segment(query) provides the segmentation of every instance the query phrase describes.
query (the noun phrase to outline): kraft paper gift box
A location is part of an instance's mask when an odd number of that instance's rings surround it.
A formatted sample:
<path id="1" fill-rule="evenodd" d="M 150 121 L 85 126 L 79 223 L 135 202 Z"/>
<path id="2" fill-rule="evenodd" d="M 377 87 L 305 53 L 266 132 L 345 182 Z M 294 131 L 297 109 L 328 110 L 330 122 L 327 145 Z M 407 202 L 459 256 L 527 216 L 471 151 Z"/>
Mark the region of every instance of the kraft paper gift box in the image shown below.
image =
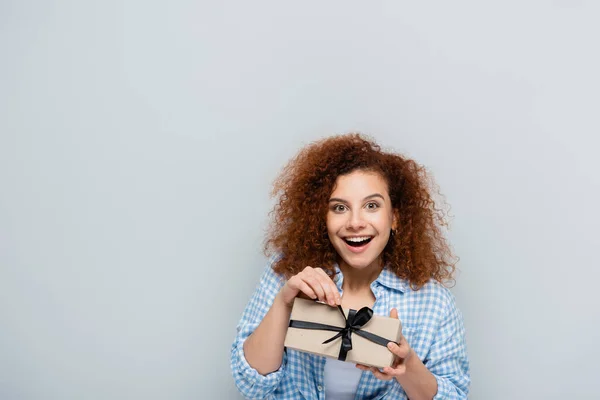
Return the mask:
<path id="1" fill-rule="evenodd" d="M 287 348 L 338 359 L 343 361 L 377 367 L 392 366 L 394 359 L 394 355 L 387 347 L 387 343 L 391 341 L 398 343 L 401 336 L 401 324 L 398 319 L 373 315 L 371 308 L 365 307 L 360 310 L 344 309 L 340 307 L 334 307 L 311 300 L 295 298 L 284 344 Z"/>

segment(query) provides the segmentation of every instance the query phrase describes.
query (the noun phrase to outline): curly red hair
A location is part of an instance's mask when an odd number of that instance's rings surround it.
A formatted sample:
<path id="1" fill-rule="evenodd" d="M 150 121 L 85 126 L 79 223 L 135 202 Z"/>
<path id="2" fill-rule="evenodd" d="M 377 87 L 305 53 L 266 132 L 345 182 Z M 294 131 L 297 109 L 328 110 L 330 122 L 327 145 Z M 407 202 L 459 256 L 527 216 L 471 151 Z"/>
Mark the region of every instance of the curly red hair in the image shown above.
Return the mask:
<path id="1" fill-rule="evenodd" d="M 382 262 L 399 277 L 408 280 L 413 288 L 418 289 L 431 279 L 444 283 L 453 280 L 456 260 L 441 231 L 440 226 L 447 226 L 444 211 L 436 207 L 429 190 L 436 186 L 425 169 L 414 161 L 396 153 L 383 151 L 372 139 L 360 134 L 353 133 L 330 137 L 313 143 L 302 149 L 284 168 L 274 183 L 272 194 L 278 201 L 270 214 L 272 218 L 265 242 L 264 252 L 268 256 L 276 253 L 282 256 L 272 265 L 275 271 L 289 277 L 298 273 L 306 266 L 321 267 L 333 275 L 338 256 L 328 237 L 326 223 L 329 196 L 333 190 L 337 177 L 358 170 L 378 172 L 386 181 L 391 202 L 398 219 L 399 230 L 390 240 L 382 254 Z"/>

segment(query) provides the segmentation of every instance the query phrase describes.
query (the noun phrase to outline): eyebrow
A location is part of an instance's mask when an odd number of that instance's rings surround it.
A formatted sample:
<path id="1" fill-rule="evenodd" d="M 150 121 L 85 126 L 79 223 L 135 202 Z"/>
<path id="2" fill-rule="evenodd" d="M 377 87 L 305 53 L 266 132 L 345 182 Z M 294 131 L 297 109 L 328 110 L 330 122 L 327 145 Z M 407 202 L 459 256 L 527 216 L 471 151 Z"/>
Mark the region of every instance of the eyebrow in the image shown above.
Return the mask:
<path id="1" fill-rule="evenodd" d="M 364 198 L 363 201 L 377 197 L 382 198 L 380 199 L 385 200 L 383 196 L 381 194 L 377 193 L 373 194 L 372 194 Z M 331 198 L 330 197 L 329 202 L 336 202 L 348 203 L 346 200 L 339 198 Z"/>

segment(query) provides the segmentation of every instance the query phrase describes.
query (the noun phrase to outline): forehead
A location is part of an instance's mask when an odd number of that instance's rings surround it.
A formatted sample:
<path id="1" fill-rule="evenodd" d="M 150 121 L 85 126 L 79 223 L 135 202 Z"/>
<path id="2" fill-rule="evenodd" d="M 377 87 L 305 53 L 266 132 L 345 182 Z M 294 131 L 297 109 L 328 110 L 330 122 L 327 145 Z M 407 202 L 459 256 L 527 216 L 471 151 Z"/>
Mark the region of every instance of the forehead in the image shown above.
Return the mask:
<path id="1" fill-rule="evenodd" d="M 378 172 L 364 171 L 356 171 L 345 175 L 341 175 L 337 178 L 332 192 L 331 197 L 362 198 L 373 194 L 378 193 L 387 197 L 388 193 L 387 185 L 383 177 Z"/>

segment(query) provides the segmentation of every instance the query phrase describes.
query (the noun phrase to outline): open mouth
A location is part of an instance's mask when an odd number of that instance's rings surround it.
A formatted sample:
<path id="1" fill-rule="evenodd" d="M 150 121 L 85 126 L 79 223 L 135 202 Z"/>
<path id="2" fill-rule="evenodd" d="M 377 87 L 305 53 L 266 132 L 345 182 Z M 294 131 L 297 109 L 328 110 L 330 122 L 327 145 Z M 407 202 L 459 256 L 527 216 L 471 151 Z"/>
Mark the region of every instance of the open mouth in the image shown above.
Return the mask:
<path id="1" fill-rule="evenodd" d="M 363 236 L 365 237 L 345 238 L 344 239 L 344 240 L 349 246 L 354 247 L 360 247 L 365 245 L 369 243 L 372 239 L 372 237 L 368 236 Z"/>

